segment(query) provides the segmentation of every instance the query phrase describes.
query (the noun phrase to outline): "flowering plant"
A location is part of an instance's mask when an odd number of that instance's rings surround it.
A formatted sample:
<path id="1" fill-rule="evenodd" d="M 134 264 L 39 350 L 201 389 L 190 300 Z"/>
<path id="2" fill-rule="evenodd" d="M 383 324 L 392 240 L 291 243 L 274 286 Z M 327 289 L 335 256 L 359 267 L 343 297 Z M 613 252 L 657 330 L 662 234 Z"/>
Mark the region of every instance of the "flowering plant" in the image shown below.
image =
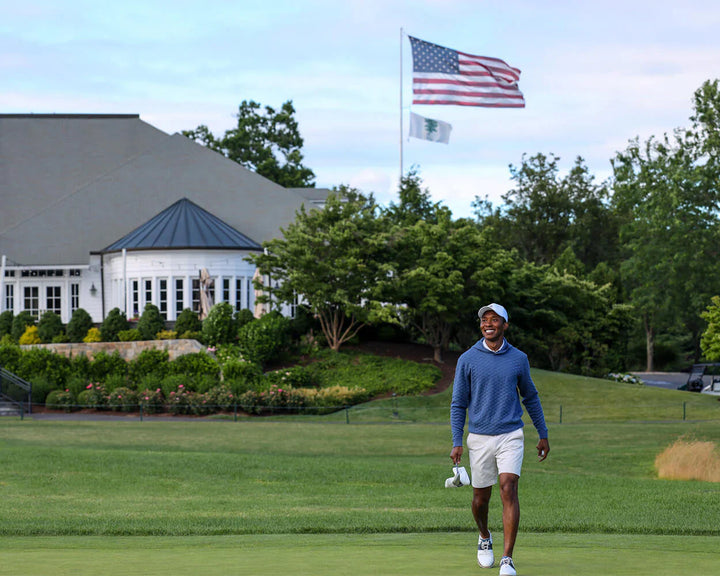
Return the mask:
<path id="1" fill-rule="evenodd" d="M 135 410 L 138 406 L 136 393 L 132 390 L 126 387 L 118 387 L 108 395 L 108 406 L 115 411 L 122 411 L 127 412 Z"/>

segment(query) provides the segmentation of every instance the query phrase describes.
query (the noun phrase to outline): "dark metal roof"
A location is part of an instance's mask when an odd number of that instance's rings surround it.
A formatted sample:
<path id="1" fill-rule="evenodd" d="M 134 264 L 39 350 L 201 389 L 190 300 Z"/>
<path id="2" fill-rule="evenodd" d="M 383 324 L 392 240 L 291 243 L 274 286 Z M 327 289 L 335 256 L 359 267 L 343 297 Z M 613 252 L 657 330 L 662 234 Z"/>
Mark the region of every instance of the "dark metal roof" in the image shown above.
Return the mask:
<path id="1" fill-rule="evenodd" d="M 124 237 L 103 249 L 99 253 L 117 252 L 123 249 L 132 250 L 175 249 L 229 249 L 262 250 L 261 246 L 223 221 L 186 198 L 183 198 L 155 216 L 146 223 Z"/>

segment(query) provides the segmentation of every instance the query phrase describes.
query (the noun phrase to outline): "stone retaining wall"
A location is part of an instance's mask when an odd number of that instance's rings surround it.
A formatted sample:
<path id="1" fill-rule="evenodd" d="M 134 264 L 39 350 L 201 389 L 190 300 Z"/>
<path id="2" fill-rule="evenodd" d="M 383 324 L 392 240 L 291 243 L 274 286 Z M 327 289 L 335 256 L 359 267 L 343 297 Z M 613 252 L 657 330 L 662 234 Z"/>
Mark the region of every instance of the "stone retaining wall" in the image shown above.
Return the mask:
<path id="1" fill-rule="evenodd" d="M 189 353 L 194 353 L 206 350 L 205 346 L 196 340 L 188 339 L 175 339 L 173 340 L 163 340 L 120 342 L 74 343 L 60 343 L 27 345 L 21 346 L 22 349 L 37 348 L 45 348 L 71 358 L 83 354 L 92 360 L 95 354 L 102 351 L 110 355 L 116 352 L 127 361 L 135 359 L 142 351 L 151 349 L 168 351 L 170 360 Z"/>

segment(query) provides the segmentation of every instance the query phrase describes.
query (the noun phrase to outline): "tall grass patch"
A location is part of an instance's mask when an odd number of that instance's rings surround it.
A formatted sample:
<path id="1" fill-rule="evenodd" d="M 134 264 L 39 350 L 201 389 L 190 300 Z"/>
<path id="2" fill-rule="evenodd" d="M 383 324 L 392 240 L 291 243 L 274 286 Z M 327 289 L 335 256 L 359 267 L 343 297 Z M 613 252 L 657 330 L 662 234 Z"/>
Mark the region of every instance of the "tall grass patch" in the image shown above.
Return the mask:
<path id="1" fill-rule="evenodd" d="M 710 441 L 691 441 L 681 438 L 669 446 L 658 455 L 655 461 L 655 465 L 659 478 L 678 480 L 697 480 L 711 482 L 720 482 L 720 453 L 716 444 Z"/>

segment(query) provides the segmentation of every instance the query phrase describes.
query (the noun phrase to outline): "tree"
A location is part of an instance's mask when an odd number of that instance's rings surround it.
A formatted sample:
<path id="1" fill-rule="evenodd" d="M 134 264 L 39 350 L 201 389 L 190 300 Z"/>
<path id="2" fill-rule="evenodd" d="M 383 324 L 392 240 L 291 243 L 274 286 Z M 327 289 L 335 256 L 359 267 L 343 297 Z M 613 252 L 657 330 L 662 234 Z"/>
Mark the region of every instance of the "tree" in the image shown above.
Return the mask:
<path id="1" fill-rule="evenodd" d="M 473 205 L 477 219 L 484 226 L 493 226 L 502 245 L 509 249 L 516 248 L 523 259 L 540 264 L 551 264 L 569 246 L 587 269 L 591 270 L 601 262 L 617 259 L 617 223 L 609 204 L 609 195 L 606 185 L 597 185 L 579 156 L 567 176 L 560 177 L 558 163 L 560 157 L 538 154 L 528 158 L 524 154 L 521 167 L 510 166 L 511 175 L 516 187 L 503 195 L 504 205 L 502 209 L 494 209 L 490 201 L 476 197 Z"/>
<path id="2" fill-rule="evenodd" d="M 259 103 L 243 100 L 239 107 L 237 127 L 226 131 L 222 137 L 216 138 L 205 125 L 200 125 L 194 130 L 182 131 L 183 135 L 213 150 L 271 180 L 284 187 L 314 187 L 314 172 L 302 164 L 303 156 L 301 151 L 304 143 L 299 131 L 298 123 L 294 117 L 295 111 L 291 101 L 286 101 L 278 112 L 268 105 L 262 112 Z"/>
<path id="3" fill-rule="evenodd" d="M 619 236 L 627 251 L 621 270 L 624 284 L 635 309 L 640 313 L 646 337 L 646 370 L 653 370 L 655 339 L 658 333 L 680 325 L 691 337 L 696 361 L 700 355 L 701 312 L 710 300 L 720 278 L 720 272 L 715 264 L 720 250 L 718 203 L 720 168 L 716 118 L 720 113 L 720 96 L 716 83 L 706 83 L 695 94 L 695 111 L 692 128 L 688 131 L 676 130 L 672 136 L 652 137 L 642 144 L 636 139 L 612 161 L 615 179 L 613 201 L 623 221 Z"/>
<path id="4" fill-rule="evenodd" d="M 444 352 L 473 317 L 483 298 L 492 298 L 491 294 L 497 295 L 497 278 L 490 283 L 478 282 L 488 261 L 495 259 L 496 249 L 484 237 L 476 223 L 466 219 L 453 221 L 451 211 L 439 203 L 432 202 L 429 191 L 423 187 L 417 170 L 413 169 L 401 179 L 398 202 L 390 204 L 383 214 L 390 236 L 388 247 L 391 274 L 382 279 L 379 286 L 386 301 L 395 303 L 401 323 L 417 332 L 432 349 L 435 362 L 442 362 Z M 471 337 L 477 339 L 476 329 Z"/>
<path id="5" fill-rule="evenodd" d="M 269 275 L 271 282 L 255 286 L 269 293 L 261 299 L 274 305 L 282 303 L 295 304 L 299 299 L 317 317 L 329 347 L 336 351 L 369 322 L 393 319 L 389 309 L 378 297 L 377 283 L 389 272 L 383 261 L 386 256 L 386 236 L 378 214 L 378 208 L 372 196 L 366 197 L 354 189 L 342 187 L 330 194 L 324 208 L 307 211 L 302 207 L 295 219 L 283 232 L 283 236 L 264 243 L 265 252 L 251 255 L 247 259 L 256 265 L 262 275 Z"/>
<path id="6" fill-rule="evenodd" d="M 711 303 L 701 315 L 707 322 L 707 327 L 702 335 L 701 342 L 701 346 L 704 356 L 708 361 L 715 362 L 720 360 L 720 296 L 712 296 Z"/>

